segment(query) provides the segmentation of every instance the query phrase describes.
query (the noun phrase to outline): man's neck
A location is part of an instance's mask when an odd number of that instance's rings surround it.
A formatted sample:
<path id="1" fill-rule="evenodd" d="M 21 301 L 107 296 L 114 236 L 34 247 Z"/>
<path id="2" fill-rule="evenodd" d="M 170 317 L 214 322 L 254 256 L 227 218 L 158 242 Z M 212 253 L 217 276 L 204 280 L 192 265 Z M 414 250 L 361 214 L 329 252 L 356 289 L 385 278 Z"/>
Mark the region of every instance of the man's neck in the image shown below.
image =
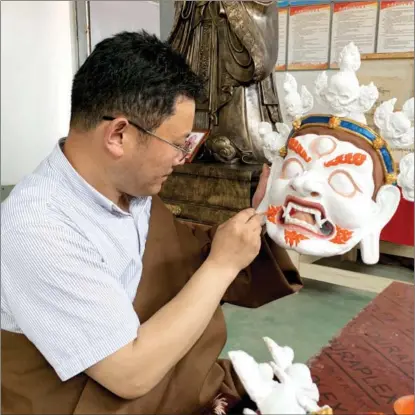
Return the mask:
<path id="1" fill-rule="evenodd" d="M 128 211 L 129 203 L 123 194 L 120 193 L 111 183 L 110 179 L 106 175 L 106 168 L 101 149 L 96 148 L 94 137 L 90 134 L 86 133 L 79 133 L 71 131 L 65 141 L 63 151 L 64 155 L 72 166 L 83 179 L 91 186 L 100 193 L 122 209 Z"/>

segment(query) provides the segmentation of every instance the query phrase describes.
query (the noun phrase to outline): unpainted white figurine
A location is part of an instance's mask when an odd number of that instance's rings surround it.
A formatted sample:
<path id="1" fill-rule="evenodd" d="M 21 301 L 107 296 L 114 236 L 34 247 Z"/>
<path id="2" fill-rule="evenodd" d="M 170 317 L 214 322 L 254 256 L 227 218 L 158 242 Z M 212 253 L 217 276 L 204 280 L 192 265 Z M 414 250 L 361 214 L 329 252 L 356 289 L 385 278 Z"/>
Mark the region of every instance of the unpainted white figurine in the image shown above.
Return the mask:
<path id="1" fill-rule="evenodd" d="M 294 119 L 301 117 L 306 114 L 312 109 L 314 104 L 314 100 L 312 95 L 304 85 L 301 88 L 301 95 L 298 91 L 298 87 L 296 79 L 290 73 L 286 73 L 283 88 L 286 93 L 286 95 L 283 100 L 287 115 L 293 120 Z"/>
<path id="2" fill-rule="evenodd" d="M 318 407 L 319 393 L 317 386 L 313 382 L 309 368 L 305 365 L 300 363 L 293 363 L 294 353 L 290 347 L 281 347 L 270 338 L 263 337 L 273 360 L 268 363 L 257 363 L 254 358 L 243 351 L 232 351 L 228 353 L 235 370 L 251 400 L 256 403 L 260 415 L 271 414 L 290 414 L 333 413 L 328 406 Z M 247 408 L 243 410 L 245 415 L 253 415 L 257 413 Z"/>
<path id="3" fill-rule="evenodd" d="M 366 119 L 364 113 L 370 110 L 378 98 L 379 94 L 378 90 L 372 82 L 368 85 L 360 85 L 355 72 L 360 68 L 361 62 L 359 50 L 353 42 L 351 42 L 344 47 L 339 56 L 339 66 L 340 70 L 329 79 L 325 71 L 318 76 L 315 82 L 315 88 L 316 96 L 321 102 L 329 107 L 329 112 L 335 116 L 349 118 L 362 123 L 366 123 Z"/>
<path id="4" fill-rule="evenodd" d="M 414 98 L 412 97 L 405 102 L 401 111 L 394 112 L 394 108 L 397 100 L 396 98 L 391 99 L 383 103 L 376 108 L 374 115 L 374 121 L 379 130 L 381 136 L 385 139 L 395 148 L 406 148 L 412 146 L 414 143 L 414 128 L 413 124 L 414 120 Z"/>
<path id="5" fill-rule="evenodd" d="M 398 185 L 402 188 L 402 194 L 405 199 L 409 201 L 414 202 L 414 153 L 412 152 L 403 157 L 400 162 L 399 165 Z"/>
<path id="6" fill-rule="evenodd" d="M 273 130 L 271 124 L 267 122 L 260 122 L 259 125 L 259 135 L 262 141 L 264 155 L 271 164 L 277 155 L 280 148 L 284 146 L 288 138 L 290 131 L 290 127 L 283 123 L 275 123 L 276 131 Z"/>

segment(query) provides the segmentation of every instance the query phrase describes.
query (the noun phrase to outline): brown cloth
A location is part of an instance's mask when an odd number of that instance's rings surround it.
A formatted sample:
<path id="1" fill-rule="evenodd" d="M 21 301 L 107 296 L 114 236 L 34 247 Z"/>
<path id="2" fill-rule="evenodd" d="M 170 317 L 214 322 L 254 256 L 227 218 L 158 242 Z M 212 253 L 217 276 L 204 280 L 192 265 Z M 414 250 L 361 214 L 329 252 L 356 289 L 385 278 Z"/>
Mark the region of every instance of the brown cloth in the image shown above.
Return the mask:
<path id="1" fill-rule="evenodd" d="M 107 390 L 83 373 L 65 382 L 60 380 L 53 369 L 34 346 L 24 335 L 2 331 L 1 351 L 2 408 L 2 414 L 199 414 L 221 393 L 240 399 L 244 392 L 228 360 L 217 360 L 226 342 L 226 330 L 224 317 L 220 305 L 217 309 L 203 334 L 187 354 L 171 369 L 157 386 L 144 396 L 133 400 L 122 399 Z M 177 221 L 159 198 L 154 196 L 151 214 L 148 237 L 143 262 L 143 273 L 133 305 L 142 324 L 177 295 L 205 259 L 210 247 L 210 234 L 197 229 L 193 229 Z M 261 252 L 253 263 L 238 276 L 225 295 L 223 300 L 240 306 L 257 307 L 297 291 L 302 287 L 301 280 L 287 253 L 273 244 L 267 236 L 263 236 Z"/>

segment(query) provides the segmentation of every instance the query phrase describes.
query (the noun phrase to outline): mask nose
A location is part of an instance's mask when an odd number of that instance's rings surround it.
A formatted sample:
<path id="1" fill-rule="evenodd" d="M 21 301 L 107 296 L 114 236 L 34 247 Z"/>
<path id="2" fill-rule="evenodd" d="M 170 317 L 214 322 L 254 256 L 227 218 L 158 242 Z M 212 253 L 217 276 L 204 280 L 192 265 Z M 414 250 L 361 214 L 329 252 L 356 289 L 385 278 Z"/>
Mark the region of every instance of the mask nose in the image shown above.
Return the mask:
<path id="1" fill-rule="evenodd" d="M 309 197 L 309 196 L 317 198 L 322 196 L 323 186 L 319 179 L 313 174 L 309 172 L 306 172 L 301 175 L 291 179 L 289 186 L 291 189 L 303 197 Z"/>

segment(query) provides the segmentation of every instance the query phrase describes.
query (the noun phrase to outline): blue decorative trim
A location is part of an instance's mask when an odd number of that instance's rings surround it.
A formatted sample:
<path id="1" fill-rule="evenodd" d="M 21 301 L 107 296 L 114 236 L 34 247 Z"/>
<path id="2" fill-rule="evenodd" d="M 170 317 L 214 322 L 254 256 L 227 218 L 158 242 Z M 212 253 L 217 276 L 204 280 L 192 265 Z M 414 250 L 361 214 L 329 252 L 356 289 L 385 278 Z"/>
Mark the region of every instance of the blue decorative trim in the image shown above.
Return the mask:
<path id="1" fill-rule="evenodd" d="M 363 136 L 373 142 L 376 138 L 376 136 L 372 131 L 365 128 L 360 125 L 355 124 L 349 121 L 341 120 L 340 125 L 343 128 L 350 131 L 350 132 L 359 134 Z"/>
<path id="2" fill-rule="evenodd" d="M 377 133 L 367 126 L 351 119 L 338 117 L 324 114 L 316 114 L 307 116 L 301 119 L 296 120 L 292 123 L 294 127 L 289 134 L 288 140 L 302 129 L 311 126 L 323 126 L 332 129 L 338 129 L 350 132 L 350 133 L 367 141 L 371 145 L 372 145 L 380 156 L 383 166 L 385 174 L 385 180 L 387 180 L 389 175 L 395 175 L 395 167 L 392 155 L 387 144 Z M 377 139 L 382 140 L 381 143 L 383 142 L 383 147 L 380 148 L 376 146 L 378 144 Z"/>

